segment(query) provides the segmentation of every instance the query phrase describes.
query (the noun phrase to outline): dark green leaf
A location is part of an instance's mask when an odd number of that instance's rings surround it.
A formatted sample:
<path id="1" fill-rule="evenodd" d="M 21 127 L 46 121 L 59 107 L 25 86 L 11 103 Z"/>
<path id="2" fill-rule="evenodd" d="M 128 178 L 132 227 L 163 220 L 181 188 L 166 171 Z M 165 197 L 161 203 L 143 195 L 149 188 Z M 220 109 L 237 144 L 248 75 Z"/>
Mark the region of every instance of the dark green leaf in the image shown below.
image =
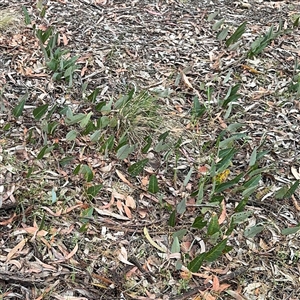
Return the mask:
<path id="1" fill-rule="evenodd" d="M 54 148 L 54 146 L 49 146 L 51 147 L 45 146 L 44 146 L 37 156 L 38 159 L 40 159 L 44 157 L 44 155 L 45 155 L 51 152 Z"/>
<path id="2" fill-rule="evenodd" d="M 207 221 L 204 221 L 202 216 L 197 216 L 192 225 L 193 228 L 201 229 L 205 227 L 207 225 Z"/>
<path id="3" fill-rule="evenodd" d="M 19 101 L 18 105 L 14 108 L 12 112 L 15 117 L 17 118 L 22 115 L 25 103 L 28 98 L 28 93 L 24 94 L 23 96 L 19 97 Z"/>
<path id="4" fill-rule="evenodd" d="M 146 144 L 142 149 L 142 153 L 145 154 L 147 153 L 150 148 L 152 143 L 152 139 L 151 136 L 148 136 L 145 138 Z"/>
<path id="5" fill-rule="evenodd" d="M 205 259 L 205 260 L 209 262 L 213 262 L 221 255 L 223 251 L 226 246 L 227 240 L 227 238 L 226 238 L 214 247 L 206 254 Z"/>
<path id="6" fill-rule="evenodd" d="M 103 185 L 101 184 L 99 185 L 95 185 L 88 188 L 86 192 L 89 198 L 89 200 L 92 200 L 99 192 L 102 189 Z"/>
<path id="7" fill-rule="evenodd" d="M 150 193 L 154 193 L 154 194 L 158 192 L 159 190 L 157 177 L 156 177 L 153 173 L 150 177 L 148 188 L 148 190 Z"/>
<path id="8" fill-rule="evenodd" d="M 133 176 L 136 176 L 140 174 L 144 169 L 144 168 L 147 164 L 149 160 L 150 159 L 144 159 L 142 160 L 141 160 L 135 163 L 128 168 L 128 172 Z"/>
<path id="9" fill-rule="evenodd" d="M 191 113 L 193 117 L 198 118 L 202 116 L 205 112 L 206 110 L 206 106 L 204 104 L 200 103 L 199 99 L 198 97 L 194 97 L 193 100 L 193 105 Z"/>
<path id="10" fill-rule="evenodd" d="M 165 140 L 169 134 L 170 132 L 171 131 L 167 131 L 163 133 L 158 137 L 158 141 L 165 141 Z"/>
<path id="11" fill-rule="evenodd" d="M 92 181 L 92 180 L 94 176 L 93 172 L 88 165 L 82 165 L 80 170 L 80 174 L 81 173 L 83 174 L 86 181 L 88 182 Z"/>
<path id="12" fill-rule="evenodd" d="M 194 272 L 198 272 L 200 268 L 201 267 L 203 262 L 206 257 L 206 253 L 202 253 L 199 255 L 189 263 L 188 264 L 187 266 L 190 271 L 196 273 Z"/>
<path id="13" fill-rule="evenodd" d="M 33 115 L 36 120 L 39 120 L 44 116 L 48 109 L 49 105 L 47 104 L 40 106 L 34 109 L 33 111 Z"/>
<path id="14" fill-rule="evenodd" d="M 237 184 L 244 175 L 245 174 L 241 173 L 233 179 L 229 181 L 219 184 L 216 185 L 215 189 L 215 193 L 219 193 L 230 188 L 234 185 Z"/>
<path id="15" fill-rule="evenodd" d="M 247 22 L 245 22 L 241 24 L 232 35 L 232 36 L 229 37 L 225 43 L 227 47 L 232 44 L 236 43 L 244 33 L 246 29 L 246 26 Z"/>
<path id="16" fill-rule="evenodd" d="M 213 213 L 213 214 L 208 225 L 207 232 L 207 236 L 211 236 L 216 233 L 220 231 L 220 227 L 218 222 L 218 218 L 217 214 Z"/>
<path id="17" fill-rule="evenodd" d="M 61 166 L 62 167 L 66 166 L 67 165 L 71 162 L 72 162 L 74 158 L 71 156 L 67 156 L 69 157 L 65 157 L 59 161 L 59 163 Z"/>
<path id="18" fill-rule="evenodd" d="M 78 165 L 77 165 L 73 172 L 74 175 L 78 175 L 80 171 L 82 165 L 80 164 Z"/>
<path id="19" fill-rule="evenodd" d="M 261 174 L 259 174 L 255 176 L 244 183 L 243 186 L 244 188 L 248 188 L 252 187 L 257 186 L 259 182 L 261 179 Z"/>
<path id="20" fill-rule="evenodd" d="M 284 199 L 288 199 L 289 198 L 294 194 L 298 187 L 300 182 L 298 179 L 296 182 L 295 180 L 295 182 L 285 194 L 284 197 Z"/>
<path id="21" fill-rule="evenodd" d="M 99 88 L 96 88 L 91 94 L 87 96 L 87 98 L 90 102 L 95 103 L 95 102 L 100 90 Z"/>
<path id="22" fill-rule="evenodd" d="M 176 212 L 177 211 L 173 210 L 170 216 L 168 223 L 168 225 L 174 227 L 176 223 Z"/>
<path id="23" fill-rule="evenodd" d="M 234 210 L 236 212 L 240 212 L 244 211 L 244 209 L 248 201 L 248 198 L 243 198 L 239 203 Z"/>

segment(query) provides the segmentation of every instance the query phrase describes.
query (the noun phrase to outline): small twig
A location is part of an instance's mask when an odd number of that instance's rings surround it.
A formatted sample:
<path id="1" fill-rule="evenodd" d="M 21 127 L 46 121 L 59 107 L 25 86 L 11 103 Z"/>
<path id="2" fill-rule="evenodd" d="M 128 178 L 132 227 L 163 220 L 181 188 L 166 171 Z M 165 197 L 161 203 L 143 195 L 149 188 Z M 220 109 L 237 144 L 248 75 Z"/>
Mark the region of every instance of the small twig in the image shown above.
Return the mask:
<path id="1" fill-rule="evenodd" d="M 129 262 L 130 262 L 136 266 L 142 274 L 143 275 L 144 275 L 146 279 L 147 279 L 149 283 L 154 284 L 155 282 L 152 278 L 149 272 L 146 271 L 139 262 L 136 257 L 131 257 L 130 259 L 129 257 Z"/>

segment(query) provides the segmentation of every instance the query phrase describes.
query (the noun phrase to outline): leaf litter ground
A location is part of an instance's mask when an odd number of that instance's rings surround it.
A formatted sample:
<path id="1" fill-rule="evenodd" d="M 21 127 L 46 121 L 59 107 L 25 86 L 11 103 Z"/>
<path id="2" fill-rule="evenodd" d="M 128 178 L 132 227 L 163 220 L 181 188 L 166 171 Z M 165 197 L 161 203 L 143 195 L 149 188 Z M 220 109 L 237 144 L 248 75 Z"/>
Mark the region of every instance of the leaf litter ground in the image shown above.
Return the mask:
<path id="1" fill-rule="evenodd" d="M 61 46 L 70 49 L 72 55 L 78 55 L 80 71 L 76 72 L 72 89 L 62 81 L 54 82 L 44 65 L 44 57 L 30 27 L 16 23 L 0 33 L 1 130 L 1 191 L 2 195 L 1 224 L 0 281 L 3 298 L 30 299 L 160 299 L 297 299 L 300 287 L 299 251 L 300 247 L 299 234 L 283 236 L 280 230 L 300 224 L 299 189 L 289 198 L 281 201 L 275 200 L 273 187 L 278 188 L 299 178 L 299 97 L 287 92 L 287 87 L 294 74 L 295 61 L 300 54 L 299 31 L 279 37 L 254 59 L 248 61 L 242 54 L 242 46 L 230 52 L 216 38 L 216 34 L 207 18 L 211 13 L 219 11 L 217 20 L 223 19 L 234 29 L 247 20 L 247 30 L 243 37 L 245 43 L 249 43 L 282 19 L 284 26 L 292 22 L 300 9 L 298 1 L 202 1 L 100 1 L 69 1 L 47 1 L 46 18 L 39 18 L 41 4 L 16 1 L 2 1 L 0 8 L 8 9 L 23 19 L 20 4 L 26 7 L 33 21 L 43 30 L 53 25 L 59 32 Z M 263 148 L 270 151 L 263 160 L 261 167 L 268 166 L 256 195 L 248 203 L 248 209 L 254 212 L 251 218 L 237 227 L 230 238 L 233 250 L 211 264 L 205 265 L 191 279 L 189 273 L 179 271 L 175 264 L 179 254 L 164 251 L 171 248 L 173 232 L 185 229 L 187 233 L 181 245 L 181 254 L 193 256 L 202 250 L 201 238 L 190 227 L 197 210 L 189 194 L 195 189 L 213 150 L 213 145 L 222 129 L 236 122 L 246 124 L 244 129 L 249 141 L 237 158 L 241 170 L 247 167 L 246 162 L 253 150 L 264 140 Z M 89 108 L 82 99 L 82 86 L 86 81 L 90 90 L 100 89 L 101 100 L 117 99 L 133 86 L 166 96 L 159 98 L 159 112 L 162 118 L 162 126 L 152 132 L 154 137 L 162 127 L 171 131 L 170 139 L 174 144 L 181 136 L 180 160 L 168 159 L 155 152 L 151 153 L 145 172 L 136 178 L 131 177 L 127 171 L 129 165 L 144 157 L 139 151 L 124 161 L 117 160 L 115 155 L 102 155 L 98 146 L 80 136 L 72 144 L 65 139 L 69 129 L 58 114 L 59 128 L 50 139 L 59 146 L 40 160 L 36 157 L 49 138 L 43 134 L 42 123 L 38 125 L 32 116 L 32 109 L 47 103 L 54 104 L 68 103 L 77 112 L 89 113 Z M 241 95 L 228 118 L 217 103 L 216 96 L 224 97 L 232 82 L 241 83 Z M 104 186 L 91 201 L 85 191 L 91 186 L 82 177 L 73 175 L 74 167 L 80 163 L 88 164 L 94 171 L 93 183 Z M 187 213 L 178 216 L 175 227 L 167 226 L 170 215 L 168 208 L 176 207 L 185 196 L 187 200 Z M 191 107 L 195 95 L 209 107 L 208 112 L 191 124 Z M 147 188 L 151 174 L 157 174 L 162 199 L 149 193 Z M 16 119 L 11 111 L 26 92 L 29 96 L 22 117 Z M 244 228 L 262 224 L 265 229 L 253 238 L 244 238 Z M 228 194 L 224 212 L 230 215 L 236 205 L 234 195 Z M 72 163 L 61 166 L 58 161 L 67 156 L 73 157 Z M 188 185 L 182 184 L 192 165 L 194 169 Z M 206 86 L 214 88 L 214 98 L 208 99 Z"/>

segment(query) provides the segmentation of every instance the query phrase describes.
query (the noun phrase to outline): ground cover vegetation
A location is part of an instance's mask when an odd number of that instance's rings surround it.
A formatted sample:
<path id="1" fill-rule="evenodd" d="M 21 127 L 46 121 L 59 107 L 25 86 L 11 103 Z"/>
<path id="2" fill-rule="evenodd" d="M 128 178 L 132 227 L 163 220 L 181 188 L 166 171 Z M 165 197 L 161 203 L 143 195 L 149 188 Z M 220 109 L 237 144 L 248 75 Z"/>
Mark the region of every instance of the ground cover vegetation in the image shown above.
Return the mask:
<path id="1" fill-rule="evenodd" d="M 79 1 L 38 1 L 33 5 L 9 1 L 0 13 L 1 77 L 1 128 L 0 153 L 1 205 L 0 286 L 2 299 L 266 299 L 297 299 L 300 289 L 299 269 L 300 247 L 300 183 L 299 142 L 300 123 L 299 6 L 296 1 L 271 3 L 261 1 L 228 3 L 223 1 L 197 3 L 190 1 Z"/>

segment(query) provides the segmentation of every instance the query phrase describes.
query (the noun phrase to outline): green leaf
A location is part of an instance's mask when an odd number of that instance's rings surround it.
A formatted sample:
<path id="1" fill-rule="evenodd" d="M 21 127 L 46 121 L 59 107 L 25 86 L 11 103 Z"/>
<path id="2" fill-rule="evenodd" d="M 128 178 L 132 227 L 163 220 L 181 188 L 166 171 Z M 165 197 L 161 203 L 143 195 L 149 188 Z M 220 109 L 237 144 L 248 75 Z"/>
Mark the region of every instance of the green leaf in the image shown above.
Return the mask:
<path id="1" fill-rule="evenodd" d="M 252 152 L 252 153 L 250 157 L 249 167 L 254 166 L 257 160 L 257 148 L 255 147 Z"/>
<path id="2" fill-rule="evenodd" d="M 102 189 L 103 185 L 101 184 L 99 185 L 95 185 L 88 188 L 86 192 L 89 198 L 89 200 L 92 200 L 99 192 Z"/>
<path id="3" fill-rule="evenodd" d="M 219 145 L 220 149 L 223 149 L 228 147 L 232 147 L 234 141 L 241 139 L 247 136 L 245 135 L 247 134 L 241 133 L 237 134 L 235 134 L 232 136 L 220 142 Z"/>
<path id="4" fill-rule="evenodd" d="M 187 267 L 190 271 L 194 273 L 199 271 L 200 267 L 201 267 L 203 262 L 206 257 L 206 253 L 202 253 L 199 255 L 189 263 L 188 263 Z"/>
<path id="5" fill-rule="evenodd" d="M 191 111 L 191 115 L 195 118 L 199 118 L 200 117 L 204 114 L 206 110 L 206 106 L 204 104 L 200 103 L 199 99 L 198 97 L 194 97 L 193 100 L 193 106 Z"/>
<path id="6" fill-rule="evenodd" d="M 77 165 L 73 172 L 74 175 L 78 175 L 81 169 L 81 165 L 82 166 L 80 163 L 79 165 Z"/>
<path id="7" fill-rule="evenodd" d="M 219 14 L 219 11 L 215 11 L 215 12 L 209 14 L 207 19 L 209 23 L 210 22 Z"/>
<path id="8" fill-rule="evenodd" d="M 149 160 L 150 159 L 144 159 L 142 160 L 141 160 L 135 163 L 128 168 L 128 172 L 133 176 L 136 176 L 140 174 L 144 169 L 144 168 L 147 164 Z"/>
<path id="9" fill-rule="evenodd" d="M 12 110 L 13 115 L 17 118 L 22 115 L 25 103 L 28 98 L 28 93 L 23 94 L 25 95 L 19 97 L 19 102 L 17 106 Z"/>
<path id="10" fill-rule="evenodd" d="M 247 220 L 253 213 L 252 211 L 245 211 L 243 212 L 238 212 L 232 215 L 232 220 L 234 224 L 239 224 Z"/>
<path id="11" fill-rule="evenodd" d="M 246 29 L 246 26 L 247 22 L 245 22 L 241 24 L 232 35 L 232 36 L 228 38 L 228 39 L 225 43 L 227 47 L 232 44 L 236 43 L 244 33 Z"/>
<path id="12" fill-rule="evenodd" d="M 174 227 L 176 223 L 176 212 L 177 211 L 173 210 L 168 221 L 168 225 Z"/>
<path id="13" fill-rule="evenodd" d="M 115 139 L 114 135 L 111 135 L 105 142 L 101 147 L 100 150 L 102 152 L 104 152 L 108 150 L 112 150 L 114 146 L 114 137 Z"/>
<path id="14" fill-rule="evenodd" d="M 244 211 L 244 209 L 248 201 L 248 198 L 243 198 L 239 203 L 234 210 L 236 212 L 240 212 Z"/>
<path id="15" fill-rule="evenodd" d="M 88 165 L 82 165 L 80 169 L 80 173 L 84 175 L 85 180 L 88 182 L 92 181 L 92 180 L 94 176 L 93 172 L 92 171 Z"/>
<path id="16" fill-rule="evenodd" d="M 257 186 L 253 186 L 253 187 L 248 188 L 242 192 L 242 196 L 245 198 L 249 198 L 250 194 L 251 196 L 256 190 L 257 192 Z"/>
<path id="17" fill-rule="evenodd" d="M 207 221 L 204 221 L 202 216 L 197 216 L 192 225 L 193 228 L 201 229 L 205 227 L 207 225 Z"/>
<path id="18" fill-rule="evenodd" d="M 192 166 L 189 171 L 184 180 L 183 185 L 185 188 L 190 180 L 192 174 L 194 170 L 194 169 Z"/>
<path id="19" fill-rule="evenodd" d="M 48 109 L 49 105 L 47 104 L 40 106 L 34 109 L 33 111 L 33 115 L 36 120 L 39 120 L 44 116 Z"/>
<path id="20" fill-rule="evenodd" d="M 101 131 L 99 130 L 98 130 L 94 132 L 90 137 L 91 142 L 96 142 L 100 139 L 101 135 Z"/>
<path id="21" fill-rule="evenodd" d="M 222 41 L 222 40 L 226 39 L 227 35 L 228 35 L 229 27 L 225 27 L 224 29 L 220 31 L 217 35 L 217 39 L 220 41 Z"/>
<path id="22" fill-rule="evenodd" d="M 169 130 L 163 133 L 158 137 L 158 141 L 165 141 L 165 140 L 168 136 L 170 132 Z"/>
<path id="23" fill-rule="evenodd" d="M 187 231 L 187 229 L 181 229 L 181 230 L 174 232 L 172 236 L 173 236 L 174 239 L 176 237 L 180 240 L 182 240 L 185 235 L 186 235 Z"/>
<path id="24" fill-rule="evenodd" d="M 80 113 L 79 114 L 73 115 L 69 115 L 65 120 L 66 124 L 68 125 L 72 125 L 77 123 L 84 119 L 86 116 L 86 114 Z"/>
<path id="25" fill-rule="evenodd" d="M 286 193 L 285 192 L 284 199 L 290 198 L 293 194 L 294 194 L 298 187 L 300 182 L 300 180 L 299 180 L 295 181 L 295 182 Z"/>
<path id="26" fill-rule="evenodd" d="M 241 173 L 233 179 L 229 181 L 219 184 L 216 185 L 215 189 L 215 193 L 219 193 L 230 188 L 234 185 L 237 184 L 244 175 L 245 174 Z"/>
<path id="27" fill-rule="evenodd" d="M 288 189 L 287 187 L 283 187 L 281 188 L 277 191 L 276 191 L 275 195 L 275 199 L 279 199 L 280 200 L 284 199 L 285 194 L 287 193 Z"/>
<path id="28" fill-rule="evenodd" d="M 241 95 L 237 93 L 238 89 L 240 88 L 240 84 L 236 84 L 235 86 L 229 88 L 229 89 L 226 96 L 225 96 L 224 100 L 223 100 L 219 102 L 223 108 L 227 107 L 228 104 L 237 100 Z"/>
<path id="29" fill-rule="evenodd" d="M 45 155 L 51 152 L 54 148 L 54 146 L 49 146 L 51 147 L 45 146 L 44 146 L 37 156 L 38 159 L 42 159 L 44 156 Z"/>
<path id="30" fill-rule="evenodd" d="M 36 31 L 36 35 L 40 41 L 44 44 L 45 44 L 45 43 L 52 34 L 52 32 L 53 32 L 51 27 L 50 27 L 45 31 L 43 31 L 39 29 Z"/>
<path id="31" fill-rule="evenodd" d="M 98 112 L 100 112 L 102 109 L 106 104 L 106 102 L 104 101 L 97 103 L 95 107 L 95 110 Z"/>
<path id="32" fill-rule="evenodd" d="M 211 236 L 216 233 L 220 231 L 220 227 L 218 221 L 218 217 L 216 213 L 213 213 L 213 214 L 208 225 L 207 232 L 207 236 Z"/>
<path id="33" fill-rule="evenodd" d="M 22 6 L 22 8 L 25 18 L 25 25 L 29 25 L 31 23 L 31 19 L 27 10 L 26 7 Z"/>
<path id="34" fill-rule="evenodd" d="M 102 116 L 99 120 L 98 127 L 102 129 L 106 127 L 110 124 L 110 118 L 107 116 Z"/>
<path id="35" fill-rule="evenodd" d="M 157 177 L 153 174 L 150 177 L 149 181 L 148 190 L 149 192 L 154 194 L 158 192 L 159 190 Z"/>
<path id="36" fill-rule="evenodd" d="M 82 222 L 86 223 L 84 222 L 88 220 L 83 220 L 86 218 L 92 218 L 94 210 L 94 208 L 92 207 L 90 207 L 86 209 L 82 211 L 81 210 L 80 219 L 81 217 L 81 222 Z"/>
<path id="37" fill-rule="evenodd" d="M 152 143 L 152 139 L 151 136 L 148 136 L 145 138 L 146 144 L 142 149 L 142 153 L 145 154 L 149 151 L 150 148 Z"/>
<path id="38" fill-rule="evenodd" d="M 98 88 L 96 88 L 91 94 L 87 96 L 87 98 L 90 102 L 95 103 L 96 101 L 96 99 L 99 93 L 100 89 Z"/>
<path id="39" fill-rule="evenodd" d="M 300 225 L 296 225 L 298 226 L 283 229 L 281 233 L 284 235 L 294 234 L 298 232 L 299 230 L 300 232 Z"/>
<path id="40" fill-rule="evenodd" d="M 250 179 L 243 184 L 243 187 L 246 188 L 256 187 L 261 179 L 261 174 L 259 174 L 255 176 Z"/>
<path id="41" fill-rule="evenodd" d="M 205 259 L 205 260 L 209 262 L 213 262 L 221 255 L 223 251 L 226 246 L 227 240 L 227 238 L 226 238 L 214 247 L 206 254 Z"/>
<path id="42" fill-rule="evenodd" d="M 182 199 L 178 204 L 176 208 L 177 209 L 177 213 L 179 214 L 183 214 L 186 210 L 186 199 Z"/>
<path id="43" fill-rule="evenodd" d="M 293 28 L 298 28 L 299 27 L 300 17 L 299 15 L 298 17 L 296 17 L 295 21 L 293 23 Z"/>
<path id="44" fill-rule="evenodd" d="M 224 19 L 222 19 L 218 21 L 212 26 L 212 29 L 216 31 L 217 30 L 223 25 L 224 21 Z"/>
<path id="45" fill-rule="evenodd" d="M 202 180 L 199 184 L 199 188 L 198 190 L 196 204 L 201 204 L 203 200 L 204 194 L 204 188 L 205 180 Z"/>
<path id="46" fill-rule="evenodd" d="M 172 244 L 171 249 L 171 253 L 179 253 L 180 251 L 180 245 L 178 237 L 175 237 Z"/>
<path id="47" fill-rule="evenodd" d="M 63 167 L 71 163 L 74 159 L 74 157 L 70 156 L 68 156 L 64 158 L 59 161 L 60 166 Z"/>
<path id="48" fill-rule="evenodd" d="M 264 226 L 260 225 L 256 225 L 249 228 L 246 228 L 244 232 L 244 237 L 247 238 L 252 238 L 254 237 L 264 229 Z"/>
<path id="49" fill-rule="evenodd" d="M 133 146 L 131 146 L 127 144 L 118 149 L 117 154 L 116 154 L 118 159 L 123 160 L 127 158 L 129 154 L 130 154 L 134 151 L 135 147 Z"/>
<path id="50" fill-rule="evenodd" d="M 71 130 L 73 131 L 68 132 L 66 136 L 66 140 L 69 141 L 74 141 L 76 138 L 78 134 L 79 133 L 75 130 Z"/>
<path id="51" fill-rule="evenodd" d="M 93 112 L 89 112 L 80 122 L 80 126 L 81 128 L 85 128 L 90 120 L 90 119 L 93 114 Z"/>
<path id="52" fill-rule="evenodd" d="M 216 165 L 216 174 L 219 174 L 226 170 L 231 163 L 232 161 L 232 159 L 237 152 L 233 147 L 230 152 L 222 159 Z"/>

